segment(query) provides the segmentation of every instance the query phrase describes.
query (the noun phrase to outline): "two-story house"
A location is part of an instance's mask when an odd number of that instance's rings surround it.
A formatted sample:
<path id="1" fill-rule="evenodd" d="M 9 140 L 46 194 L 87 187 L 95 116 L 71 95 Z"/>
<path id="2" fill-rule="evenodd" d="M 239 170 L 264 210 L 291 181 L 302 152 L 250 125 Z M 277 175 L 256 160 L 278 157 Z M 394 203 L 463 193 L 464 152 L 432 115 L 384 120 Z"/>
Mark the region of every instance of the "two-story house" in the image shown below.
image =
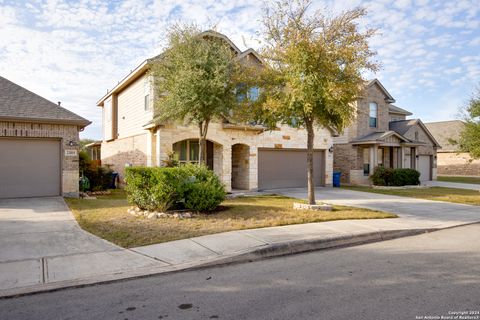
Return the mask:
<path id="1" fill-rule="evenodd" d="M 339 136 L 334 138 L 334 169 L 342 172 L 342 181 L 351 184 L 370 184 L 369 178 L 375 167 L 380 166 L 392 168 L 413 168 L 419 171 L 421 181 L 436 179 L 436 171 L 437 149 L 441 147 L 420 119 L 406 119 L 413 114 L 394 105 L 395 100 L 378 80 L 375 79 L 367 83 L 363 96 L 356 103 L 357 113 L 355 122 Z"/>
<path id="2" fill-rule="evenodd" d="M 194 126 L 184 126 L 173 123 L 158 123 L 155 119 L 155 113 L 153 109 L 154 91 L 152 87 L 152 78 L 148 71 L 152 61 L 148 58 L 98 101 L 97 105 L 103 109 L 103 140 L 101 146 L 101 161 L 103 165 L 109 165 L 123 176 L 125 166 L 163 166 L 173 152 L 181 162 L 198 162 L 198 128 Z M 238 124 L 226 120 L 210 123 L 207 139 L 207 164 L 220 178 L 228 190 L 234 189 L 251 190 L 306 186 L 307 181 L 306 172 L 306 130 L 293 128 L 286 126 L 278 126 L 277 130 L 267 131 L 263 126 Z M 315 182 L 317 186 L 330 185 L 332 180 L 333 158 L 332 138 L 329 130 L 317 128 L 315 134 L 315 147 L 314 162 Z M 254 49 L 242 51 L 229 39 L 224 35 L 213 31 L 208 31 L 201 34 L 206 37 L 217 37 L 227 42 L 242 62 L 261 64 L 262 60 Z"/>

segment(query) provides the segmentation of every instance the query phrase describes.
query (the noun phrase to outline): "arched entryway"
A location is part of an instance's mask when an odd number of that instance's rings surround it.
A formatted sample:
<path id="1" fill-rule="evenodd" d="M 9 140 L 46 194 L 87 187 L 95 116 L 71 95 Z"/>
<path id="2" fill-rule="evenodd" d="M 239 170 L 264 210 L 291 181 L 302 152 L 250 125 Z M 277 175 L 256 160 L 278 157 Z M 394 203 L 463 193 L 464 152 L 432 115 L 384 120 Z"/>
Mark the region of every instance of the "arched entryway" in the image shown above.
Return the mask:
<path id="1" fill-rule="evenodd" d="M 236 144 L 232 146 L 232 154 L 231 158 L 232 162 L 232 166 L 231 183 L 232 189 L 247 190 L 249 189 L 249 184 L 250 166 L 249 162 L 250 148 L 248 145 L 242 144 Z"/>

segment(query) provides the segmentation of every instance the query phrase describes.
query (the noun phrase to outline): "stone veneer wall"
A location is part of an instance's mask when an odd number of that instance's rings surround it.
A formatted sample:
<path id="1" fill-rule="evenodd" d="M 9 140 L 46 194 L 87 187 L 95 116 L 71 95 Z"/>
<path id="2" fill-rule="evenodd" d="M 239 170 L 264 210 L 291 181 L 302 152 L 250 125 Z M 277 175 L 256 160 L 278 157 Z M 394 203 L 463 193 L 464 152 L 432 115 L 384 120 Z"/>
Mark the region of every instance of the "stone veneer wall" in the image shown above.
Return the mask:
<path id="1" fill-rule="evenodd" d="M 77 126 L 73 125 L 51 124 L 23 122 L 6 122 L 2 121 L 0 124 L 0 137 L 33 138 L 50 138 L 59 139 L 61 143 L 62 169 L 62 194 L 66 197 L 78 197 L 79 193 L 79 183 L 78 185 L 79 173 L 78 145 L 79 139 L 79 130 Z M 77 151 L 75 156 L 65 156 L 65 150 L 73 150 Z M 76 146 L 69 146 L 68 143 L 72 140 Z"/>
<path id="2" fill-rule="evenodd" d="M 232 146 L 239 143 L 249 146 L 249 151 L 248 158 L 245 153 L 245 164 L 249 166 L 248 183 L 248 189 L 253 190 L 258 189 L 258 148 L 271 148 L 286 149 L 290 148 L 299 149 L 306 149 L 306 130 L 298 129 L 283 126 L 278 130 L 268 131 L 262 132 L 243 129 L 231 129 L 223 128 L 222 123 L 211 123 L 208 133 L 207 139 L 214 142 L 214 170 L 219 176 L 225 185 L 227 190 L 231 190 L 232 172 Z M 159 129 L 160 137 L 160 159 L 166 159 L 168 153 L 172 151 L 172 145 L 176 142 L 188 139 L 198 139 L 198 128 L 191 126 L 167 125 Z M 332 145 L 331 133 L 325 129 L 317 129 L 316 133 L 314 148 L 328 150 Z M 326 151 L 325 185 L 332 185 L 333 158 L 332 154 Z"/>
<path id="3" fill-rule="evenodd" d="M 249 146 L 241 144 L 237 144 L 232 146 L 232 188 L 236 189 L 249 190 L 249 158 L 250 154 L 249 150 Z"/>
<path id="4" fill-rule="evenodd" d="M 123 181 L 126 165 L 130 164 L 133 166 L 147 166 L 147 136 L 148 132 L 145 130 L 145 134 L 137 135 L 125 138 L 113 140 L 114 141 L 103 141 L 101 147 L 102 165 L 110 167 L 113 170 L 119 173 L 121 184 Z M 154 147 L 155 143 L 152 143 L 152 152 L 156 148 Z"/>
<path id="5" fill-rule="evenodd" d="M 437 159 L 438 175 L 444 175 L 467 176 L 480 176 L 480 160 L 475 160 L 471 161 L 472 159 L 468 153 L 444 152 L 440 153 L 437 153 Z"/>

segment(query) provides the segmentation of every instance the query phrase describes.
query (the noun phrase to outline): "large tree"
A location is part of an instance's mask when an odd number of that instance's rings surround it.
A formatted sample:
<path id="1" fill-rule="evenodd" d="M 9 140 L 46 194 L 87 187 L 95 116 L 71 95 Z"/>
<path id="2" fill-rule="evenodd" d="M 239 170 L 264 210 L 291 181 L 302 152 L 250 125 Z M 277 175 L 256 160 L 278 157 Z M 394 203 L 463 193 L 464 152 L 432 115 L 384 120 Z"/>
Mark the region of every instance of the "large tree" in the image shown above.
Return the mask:
<path id="1" fill-rule="evenodd" d="M 460 136 L 458 143 L 461 150 L 465 152 L 469 152 L 471 157 L 474 159 L 480 159 L 480 85 L 473 94 L 469 100 L 467 105 L 462 109 L 462 114 L 465 121 L 465 127 Z"/>
<path id="2" fill-rule="evenodd" d="M 376 53 L 369 48 L 368 40 L 374 33 L 373 29 L 359 30 L 359 20 L 367 13 L 362 9 L 354 9 L 332 17 L 326 16 L 323 12 L 310 10 L 311 0 L 296 0 L 291 1 L 276 1 L 264 8 L 263 22 L 265 29 L 265 44 L 262 53 L 269 67 L 264 69 L 262 82 L 263 96 L 261 100 L 264 111 L 270 114 L 269 119 L 305 128 L 307 132 L 307 157 L 308 201 L 311 205 L 315 203 L 313 172 L 314 136 L 314 126 L 320 126 L 340 133 L 353 121 L 356 110 L 355 102 L 358 98 L 365 83 L 361 73 L 365 71 L 376 71 L 379 65 L 371 59 Z"/>
<path id="3" fill-rule="evenodd" d="M 227 42 L 220 38 L 203 33 L 198 27 L 190 25 L 174 25 L 168 32 L 168 46 L 164 53 L 152 62 L 151 73 L 154 79 L 155 103 L 156 118 L 160 121 L 181 121 L 186 124 L 193 124 L 199 127 L 199 162 L 206 164 L 206 139 L 210 122 L 221 117 L 227 116 L 236 103 L 236 96 L 235 92 L 236 82 L 235 78 L 238 68 L 238 62 Z"/>

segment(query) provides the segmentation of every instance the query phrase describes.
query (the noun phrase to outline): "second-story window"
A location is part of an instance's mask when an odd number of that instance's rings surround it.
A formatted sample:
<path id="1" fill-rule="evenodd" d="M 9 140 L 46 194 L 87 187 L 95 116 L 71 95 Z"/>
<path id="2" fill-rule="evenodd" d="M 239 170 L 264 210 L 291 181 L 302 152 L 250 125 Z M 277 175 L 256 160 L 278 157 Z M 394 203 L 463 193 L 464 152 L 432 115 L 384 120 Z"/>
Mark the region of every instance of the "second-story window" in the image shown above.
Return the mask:
<path id="1" fill-rule="evenodd" d="M 378 107 L 376 103 L 372 102 L 369 105 L 369 126 L 372 128 L 376 128 L 377 126 L 378 111 Z"/>
<path id="2" fill-rule="evenodd" d="M 144 98 L 144 110 L 146 111 L 150 111 L 151 109 L 150 97 L 149 94 L 146 94 Z"/>

